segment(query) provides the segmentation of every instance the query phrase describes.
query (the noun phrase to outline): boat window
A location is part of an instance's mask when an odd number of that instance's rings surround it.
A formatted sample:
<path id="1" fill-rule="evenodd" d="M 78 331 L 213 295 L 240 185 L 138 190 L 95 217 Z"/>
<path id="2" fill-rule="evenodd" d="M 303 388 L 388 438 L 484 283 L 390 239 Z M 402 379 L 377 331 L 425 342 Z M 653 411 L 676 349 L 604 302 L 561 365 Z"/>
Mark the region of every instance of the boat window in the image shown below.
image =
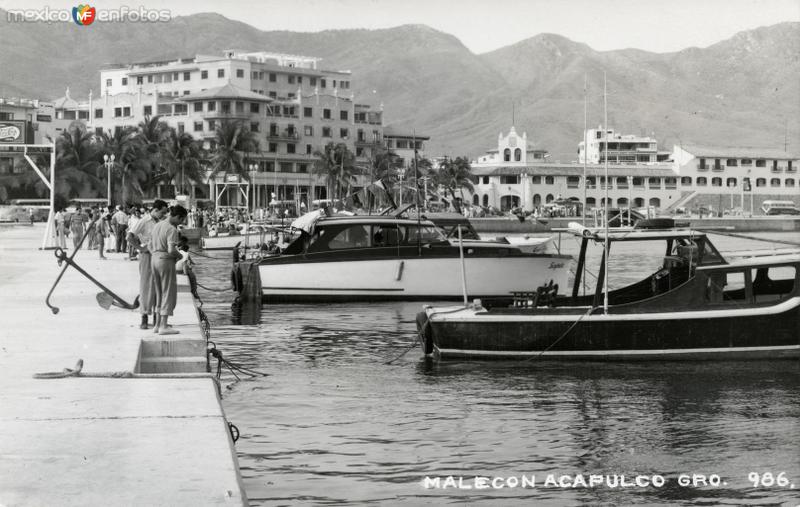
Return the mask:
<path id="1" fill-rule="evenodd" d="M 362 248 L 370 246 L 370 226 L 367 224 L 354 224 L 341 228 L 328 228 L 319 230 L 311 239 L 308 248 L 308 252 L 319 252 L 323 251 L 353 248 Z"/>
<path id="2" fill-rule="evenodd" d="M 713 245 L 707 239 L 698 242 L 702 248 L 701 263 L 702 265 L 719 264 L 724 264 L 725 262 L 721 255 Z"/>
<path id="3" fill-rule="evenodd" d="M 376 247 L 395 246 L 399 245 L 402 239 L 396 226 L 388 226 L 380 225 L 378 226 L 373 226 L 372 245 Z"/>
<path id="4" fill-rule="evenodd" d="M 754 269 L 752 274 L 753 286 L 753 294 L 757 303 L 761 302 L 778 301 L 785 299 L 791 295 L 795 290 L 796 270 L 795 266 L 773 266 Z"/>
<path id="5" fill-rule="evenodd" d="M 420 226 L 414 225 L 402 227 L 400 228 L 405 230 L 403 235 L 406 244 L 415 244 L 419 242 L 423 243 L 442 242 L 447 240 L 440 230 L 434 227 L 424 225 Z"/>

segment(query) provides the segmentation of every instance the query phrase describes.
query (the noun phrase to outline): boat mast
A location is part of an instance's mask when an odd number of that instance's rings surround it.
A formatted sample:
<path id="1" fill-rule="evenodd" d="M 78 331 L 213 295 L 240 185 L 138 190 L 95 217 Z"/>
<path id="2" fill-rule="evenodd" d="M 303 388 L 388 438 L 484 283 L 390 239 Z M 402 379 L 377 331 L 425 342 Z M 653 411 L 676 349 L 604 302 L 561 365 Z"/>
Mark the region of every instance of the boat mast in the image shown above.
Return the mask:
<path id="1" fill-rule="evenodd" d="M 608 187 L 609 183 L 608 178 L 608 135 L 607 106 L 607 88 L 606 73 L 604 70 L 604 131 L 603 138 L 605 142 L 604 147 L 605 196 L 604 212 L 605 224 L 604 259 L 604 268 L 605 274 L 603 281 L 605 287 L 604 294 L 604 302 L 603 304 L 604 314 L 608 314 L 608 296 L 609 286 L 608 282 L 609 276 L 608 266 L 609 248 L 609 206 Z"/>
<path id="2" fill-rule="evenodd" d="M 587 76 L 585 73 L 584 92 L 584 150 L 583 173 L 583 187 L 582 218 L 583 218 L 582 222 L 584 227 L 586 226 L 586 214 L 587 192 L 587 161 L 588 151 L 587 128 Z"/>
<path id="3" fill-rule="evenodd" d="M 421 212 L 419 194 L 419 176 L 417 158 L 418 154 L 415 133 L 415 129 L 412 129 L 412 139 L 414 150 L 414 163 L 415 185 L 416 189 L 415 196 L 417 215 L 417 236 L 418 256 L 422 258 L 421 231 Z"/>

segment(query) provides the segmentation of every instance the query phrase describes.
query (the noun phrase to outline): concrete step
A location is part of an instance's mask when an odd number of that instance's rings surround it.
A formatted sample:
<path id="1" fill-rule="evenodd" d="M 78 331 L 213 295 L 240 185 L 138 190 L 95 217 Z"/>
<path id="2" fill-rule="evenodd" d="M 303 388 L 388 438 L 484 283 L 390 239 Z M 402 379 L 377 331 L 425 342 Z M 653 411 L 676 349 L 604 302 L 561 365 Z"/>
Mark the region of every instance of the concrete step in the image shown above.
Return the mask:
<path id="1" fill-rule="evenodd" d="M 175 373 L 206 373 L 206 361 L 205 357 L 144 357 L 139 360 L 137 373 L 154 373 L 158 374 Z"/>
<path id="2" fill-rule="evenodd" d="M 142 339 L 140 356 L 143 358 L 158 357 L 172 357 L 195 356 L 205 358 L 206 354 L 206 345 L 205 340 L 180 334 L 176 335 L 168 335 L 164 336 L 156 335 Z"/>

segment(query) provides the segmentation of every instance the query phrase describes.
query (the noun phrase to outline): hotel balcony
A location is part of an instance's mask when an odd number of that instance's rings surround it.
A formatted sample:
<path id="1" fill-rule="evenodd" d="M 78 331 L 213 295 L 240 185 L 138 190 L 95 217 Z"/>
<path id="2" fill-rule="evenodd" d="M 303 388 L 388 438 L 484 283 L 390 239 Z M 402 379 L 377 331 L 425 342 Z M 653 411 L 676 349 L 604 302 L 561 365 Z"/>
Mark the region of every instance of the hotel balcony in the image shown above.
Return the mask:
<path id="1" fill-rule="evenodd" d="M 290 131 L 284 130 L 282 131 L 268 131 L 266 135 L 268 140 L 285 141 L 299 140 L 299 131 Z"/>
<path id="2" fill-rule="evenodd" d="M 363 139 L 359 139 L 357 138 L 354 143 L 358 146 L 366 146 L 377 145 L 381 143 L 382 141 L 383 140 L 379 137 L 372 140 Z"/>
<path id="3" fill-rule="evenodd" d="M 237 120 L 242 120 L 251 118 L 253 116 L 258 116 L 254 113 L 241 112 L 223 111 L 211 111 L 203 113 L 203 119 Z"/>

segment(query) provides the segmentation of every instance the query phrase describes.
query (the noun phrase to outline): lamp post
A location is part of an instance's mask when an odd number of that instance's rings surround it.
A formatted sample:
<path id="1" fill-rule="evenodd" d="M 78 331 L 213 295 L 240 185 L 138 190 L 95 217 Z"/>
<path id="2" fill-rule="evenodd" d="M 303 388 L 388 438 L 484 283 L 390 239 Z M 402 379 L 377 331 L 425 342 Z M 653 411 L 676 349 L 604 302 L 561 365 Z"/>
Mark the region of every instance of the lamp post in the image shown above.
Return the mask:
<path id="1" fill-rule="evenodd" d="M 103 157 L 104 161 L 104 164 L 107 170 L 107 205 L 111 207 L 111 178 L 110 180 L 111 170 L 114 165 L 115 158 L 114 154 L 109 155 L 105 153 Z"/>
<path id="2" fill-rule="evenodd" d="M 406 171 L 406 167 L 402 167 L 398 169 L 398 175 L 400 179 L 399 198 L 399 206 L 402 207 L 403 193 L 403 182 Z"/>
<path id="3" fill-rule="evenodd" d="M 258 164 L 252 162 L 249 166 L 251 181 L 253 182 L 252 199 L 253 200 L 252 211 L 254 217 L 256 213 L 257 195 L 257 187 L 255 183 L 255 174 L 258 169 Z"/>

